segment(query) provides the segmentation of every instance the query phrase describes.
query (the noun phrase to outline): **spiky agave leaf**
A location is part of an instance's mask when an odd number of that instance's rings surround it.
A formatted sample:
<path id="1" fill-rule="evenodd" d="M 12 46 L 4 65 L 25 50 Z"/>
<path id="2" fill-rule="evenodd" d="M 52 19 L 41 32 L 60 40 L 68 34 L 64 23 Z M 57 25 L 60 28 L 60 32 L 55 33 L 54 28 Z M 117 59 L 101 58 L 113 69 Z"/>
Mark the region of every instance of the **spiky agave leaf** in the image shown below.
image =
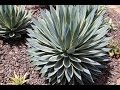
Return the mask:
<path id="1" fill-rule="evenodd" d="M 20 6 L 14 5 L 0 5 L 0 36 L 7 38 L 20 37 L 22 36 L 20 35 L 26 33 L 26 27 L 27 27 L 29 26 L 31 22 L 30 21 L 31 17 L 29 13 L 25 10 L 25 6 L 23 5 L 18 5 Z"/>
<path id="2" fill-rule="evenodd" d="M 81 85 L 86 84 L 86 82 L 94 83 L 94 76 L 95 76 L 102 73 L 101 72 L 100 68 L 101 68 L 105 67 L 101 64 L 105 61 L 109 61 L 109 59 L 104 57 L 108 56 L 106 54 L 106 52 L 110 50 L 105 46 L 108 44 L 109 37 L 106 37 L 106 33 L 108 32 L 108 28 L 109 28 L 108 24 L 105 24 L 103 18 L 103 14 L 105 13 L 104 9 L 100 9 L 100 6 L 96 5 L 97 6 L 87 5 L 74 5 L 76 6 L 70 5 L 56 5 L 56 11 L 51 5 L 50 7 L 50 11 L 42 12 L 41 11 L 42 18 L 37 19 L 39 20 L 33 19 L 34 26 L 33 24 L 32 26 L 34 30 L 30 29 L 28 29 L 29 34 L 27 34 L 31 37 L 27 39 L 29 48 L 28 50 L 32 64 L 36 66 L 37 70 L 38 70 L 43 74 L 41 75 L 46 77 L 52 85 L 54 84 L 58 84 L 63 85 L 67 83 L 74 85 L 76 81 L 80 83 Z"/>

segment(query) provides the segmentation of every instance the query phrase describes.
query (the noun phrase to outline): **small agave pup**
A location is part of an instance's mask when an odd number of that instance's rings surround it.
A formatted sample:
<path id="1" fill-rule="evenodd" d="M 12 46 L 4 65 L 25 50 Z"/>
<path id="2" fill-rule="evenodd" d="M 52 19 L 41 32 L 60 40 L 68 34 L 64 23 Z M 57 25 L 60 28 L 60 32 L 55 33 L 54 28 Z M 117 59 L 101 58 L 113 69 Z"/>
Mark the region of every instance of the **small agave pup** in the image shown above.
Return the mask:
<path id="1" fill-rule="evenodd" d="M 0 5 L 0 36 L 6 38 L 16 38 L 21 37 L 21 35 L 26 33 L 26 28 L 29 27 L 29 26 L 31 22 L 30 23 L 31 17 L 31 15 L 25 10 L 25 6 L 23 5 L 18 5 L 20 6 L 14 5 Z"/>
<path id="2" fill-rule="evenodd" d="M 26 79 L 28 75 L 28 73 L 26 73 L 22 76 L 23 75 L 17 75 L 15 71 L 14 73 L 14 77 L 10 77 L 11 83 L 8 84 L 13 85 L 22 85 L 29 81 L 29 79 Z"/>
<path id="3" fill-rule="evenodd" d="M 36 70 L 39 70 L 42 76 L 46 77 L 52 85 L 57 84 L 64 85 L 66 84 L 73 85 L 77 82 L 81 85 L 87 84 L 90 83 L 94 83 L 94 78 L 103 72 L 100 71 L 104 68 L 104 63 L 109 60 L 106 53 L 107 52 L 109 51 L 109 48 L 106 48 L 106 46 L 110 37 L 107 37 L 106 34 L 108 32 L 109 26 L 104 20 L 103 16 L 105 12 L 104 8 L 98 5 L 56 5 L 56 11 L 51 5 L 50 7 L 50 11 L 45 10 L 47 11 L 46 12 L 42 11 L 41 14 L 42 18 L 37 19 L 39 20 L 33 19 L 34 26 L 33 24 L 32 26 L 34 30 L 30 29 L 28 29 L 29 34 L 27 34 L 31 37 L 27 39 L 29 48 L 28 51 L 30 55 L 31 63 L 36 66 Z"/>

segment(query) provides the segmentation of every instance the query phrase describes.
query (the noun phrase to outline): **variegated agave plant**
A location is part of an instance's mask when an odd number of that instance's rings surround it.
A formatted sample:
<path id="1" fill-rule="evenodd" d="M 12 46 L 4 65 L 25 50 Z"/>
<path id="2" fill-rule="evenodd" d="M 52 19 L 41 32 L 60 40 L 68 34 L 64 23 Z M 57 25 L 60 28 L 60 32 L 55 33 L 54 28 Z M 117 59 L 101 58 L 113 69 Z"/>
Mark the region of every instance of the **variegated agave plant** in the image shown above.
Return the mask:
<path id="1" fill-rule="evenodd" d="M 30 23 L 31 16 L 30 15 L 25 9 L 25 6 L 23 5 L 17 5 L 19 6 L 15 5 L 0 5 L 0 36 L 6 38 L 14 38 L 21 37 L 21 35 L 26 33 L 26 27 L 29 27 Z"/>
<path id="2" fill-rule="evenodd" d="M 101 6 L 95 5 L 97 6 L 91 5 L 56 5 L 56 9 L 54 9 L 51 5 L 50 7 L 50 11 L 42 12 L 41 13 L 42 18 L 37 19 L 39 20 L 33 19 L 34 26 L 33 24 L 32 26 L 34 30 L 30 29 L 28 29 L 28 31 L 30 38 L 27 39 L 29 48 L 28 51 L 30 55 L 31 63 L 36 66 L 36 70 L 39 70 L 42 76 L 46 77 L 52 85 L 57 84 L 63 85 L 66 84 L 74 85 L 77 82 L 82 85 L 84 84 L 93 83 L 96 76 L 102 73 L 101 70 L 104 66 L 105 61 L 109 61 L 106 52 L 108 52 L 110 48 L 106 48 L 106 46 L 110 37 L 106 37 L 106 33 L 108 32 L 109 26 L 105 21 L 104 23 L 104 18 L 103 16 L 105 12 L 105 8 L 101 9 Z"/>

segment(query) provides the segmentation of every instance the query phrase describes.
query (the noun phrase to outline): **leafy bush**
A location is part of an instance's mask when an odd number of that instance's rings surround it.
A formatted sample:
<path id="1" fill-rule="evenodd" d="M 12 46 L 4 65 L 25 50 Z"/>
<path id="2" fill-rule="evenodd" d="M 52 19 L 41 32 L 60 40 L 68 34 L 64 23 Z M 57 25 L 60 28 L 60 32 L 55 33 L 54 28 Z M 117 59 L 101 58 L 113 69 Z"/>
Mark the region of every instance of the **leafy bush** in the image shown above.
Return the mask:
<path id="1" fill-rule="evenodd" d="M 25 9 L 25 7 L 21 5 L 0 5 L 0 36 L 6 38 L 14 38 L 21 37 L 21 35 L 26 33 L 26 26 L 27 28 L 30 24 L 30 18 L 31 20 L 30 16 L 31 17 Z"/>
<path id="2" fill-rule="evenodd" d="M 101 74 L 101 70 L 105 67 L 104 65 L 105 61 L 109 61 L 109 60 L 106 53 L 110 50 L 106 46 L 110 37 L 107 37 L 106 34 L 108 31 L 109 27 L 108 23 L 104 21 L 104 17 L 103 16 L 105 12 L 105 10 L 102 6 L 96 5 L 56 5 L 56 11 L 51 5 L 50 7 L 50 11 L 45 10 L 47 11 L 46 12 L 42 11 L 41 14 L 42 18 L 40 18 L 37 20 L 33 18 L 33 23 L 35 24 L 31 27 L 35 30 L 29 29 L 28 30 L 28 31 L 30 38 L 27 39 L 29 48 L 28 51 L 30 55 L 31 63 L 37 67 L 35 69 L 40 71 L 41 75 L 42 76 L 46 77 L 52 85 L 57 84 L 63 85 L 67 84 L 72 85 L 76 84 L 76 80 L 81 85 L 90 83 L 94 83 L 94 78 Z"/>

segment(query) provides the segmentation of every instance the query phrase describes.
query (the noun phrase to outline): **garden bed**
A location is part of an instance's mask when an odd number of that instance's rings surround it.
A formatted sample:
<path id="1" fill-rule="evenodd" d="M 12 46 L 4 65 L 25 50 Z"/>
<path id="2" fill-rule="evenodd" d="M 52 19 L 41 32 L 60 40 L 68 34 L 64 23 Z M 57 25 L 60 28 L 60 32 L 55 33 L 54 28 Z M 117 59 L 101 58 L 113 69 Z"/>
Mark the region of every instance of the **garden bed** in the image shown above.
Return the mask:
<path id="1" fill-rule="evenodd" d="M 8 85 L 10 82 L 10 78 L 11 76 L 12 78 L 15 71 L 17 75 L 25 75 L 23 74 L 27 73 L 29 74 L 27 78 L 29 78 L 29 81 L 25 84 L 32 85 L 45 85 L 45 81 L 44 78 L 41 78 L 38 72 L 34 70 L 34 68 L 31 64 L 28 57 L 27 50 L 26 42 L 25 38 L 20 39 L 22 40 L 9 41 L 11 40 L 3 41 L 1 38 L 0 43 L 0 85 Z M 31 7 L 26 8 L 29 10 L 32 10 L 33 16 L 34 17 L 39 14 L 39 8 L 34 5 Z M 37 9 L 37 13 L 36 11 Z"/>
<path id="2" fill-rule="evenodd" d="M 15 71 L 17 75 L 24 75 L 26 72 L 29 73 L 28 79 L 29 77 L 29 82 L 27 82 L 27 84 L 32 85 L 43 85 L 45 84 L 44 79 L 40 77 L 38 72 L 34 70 L 34 68 L 31 64 L 28 57 L 27 50 L 26 52 L 27 46 L 25 45 L 25 41 L 13 41 L 9 42 L 9 44 L 6 42 L 2 42 L 4 41 L 0 40 L 0 84 L 7 85 L 9 82 L 10 84 L 10 77 L 12 77 L 14 72 Z"/>
<path id="3" fill-rule="evenodd" d="M 10 84 L 10 78 L 13 74 L 14 71 L 18 74 L 24 75 L 27 71 L 29 74 L 29 82 L 28 80 L 27 84 L 32 85 L 47 85 L 47 83 L 45 83 L 45 79 L 40 77 L 39 72 L 34 70 L 34 66 L 32 66 L 28 57 L 26 42 L 25 40 L 16 41 L 6 42 L 2 40 L 0 40 L 0 84 L 3 85 L 8 85 L 9 82 Z M 117 59 L 111 58 L 111 62 L 108 65 L 109 69 L 105 70 L 103 75 L 97 79 L 95 85 L 113 85 L 118 84 L 118 81 L 120 77 L 120 59 Z M 108 9 L 107 13 L 108 17 L 112 18 L 114 24 L 115 22 L 116 26 L 116 30 L 110 33 L 109 34 L 109 35 L 115 37 L 112 39 L 119 40 L 120 40 L 120 24 L 119 26 L 120 20 L 120 14 L 115 11 L 112 9 Z M 38 13 L 40 13 L 39 9 L 38 12 L 36 11 Z M 35 16 L 37 15 L 36 13 Z"/>

